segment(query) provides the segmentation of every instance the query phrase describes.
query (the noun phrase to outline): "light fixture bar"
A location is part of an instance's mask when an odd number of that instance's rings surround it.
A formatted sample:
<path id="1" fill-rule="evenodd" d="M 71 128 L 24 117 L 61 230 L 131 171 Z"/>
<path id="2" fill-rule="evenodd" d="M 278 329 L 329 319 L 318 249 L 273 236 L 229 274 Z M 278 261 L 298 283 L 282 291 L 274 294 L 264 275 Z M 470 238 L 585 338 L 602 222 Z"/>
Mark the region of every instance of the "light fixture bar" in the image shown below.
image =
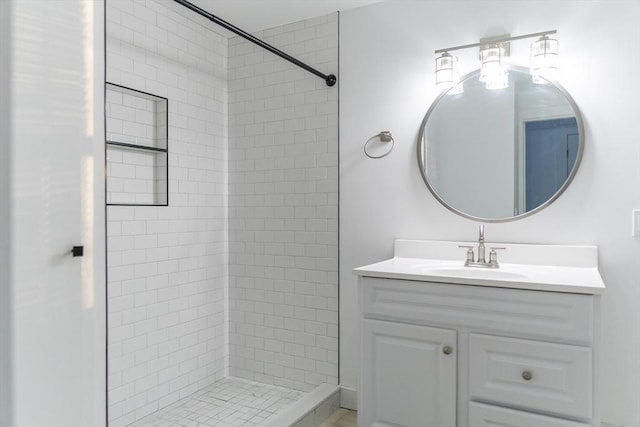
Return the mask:
<path id="1" fill-rule="evenodd" d="M 451 47 L 448 48 L 435 50 L 434 53 L 438 54 L 439 53 L 447 52 L 469 48 L 476 47 L 484 46 L 488 44 L 497 44 L 515 40 L 530 38 L 554 34 L 556 34 L 558 30 L 552 30 L 548 31 L 534 33 L 518 36 L 500 37 L 483 39 L 483 41 L 476 43 Z"/>

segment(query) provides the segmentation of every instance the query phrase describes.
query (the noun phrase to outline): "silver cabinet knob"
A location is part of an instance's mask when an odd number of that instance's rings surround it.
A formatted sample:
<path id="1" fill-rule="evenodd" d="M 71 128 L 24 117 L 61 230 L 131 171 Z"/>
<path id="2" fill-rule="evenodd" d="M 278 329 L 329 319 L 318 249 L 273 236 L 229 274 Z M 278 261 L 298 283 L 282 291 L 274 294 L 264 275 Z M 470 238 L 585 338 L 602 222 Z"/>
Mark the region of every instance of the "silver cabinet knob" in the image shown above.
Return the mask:
<path id="1" fill-rule="evenodd" d="M 522 371 L 522 378 L 526 381 L 528 381 L 532 379 L 532 373 L 528 371 L 524 371 L 523 373 Z"/>
<path id="2" fill-rule="evenodd" d="M 444 346 L 443 348 L 443 352 L 446 356 L 447 355 L 451 354 L 453 350 L 452 349 L 450 346 Z"/>

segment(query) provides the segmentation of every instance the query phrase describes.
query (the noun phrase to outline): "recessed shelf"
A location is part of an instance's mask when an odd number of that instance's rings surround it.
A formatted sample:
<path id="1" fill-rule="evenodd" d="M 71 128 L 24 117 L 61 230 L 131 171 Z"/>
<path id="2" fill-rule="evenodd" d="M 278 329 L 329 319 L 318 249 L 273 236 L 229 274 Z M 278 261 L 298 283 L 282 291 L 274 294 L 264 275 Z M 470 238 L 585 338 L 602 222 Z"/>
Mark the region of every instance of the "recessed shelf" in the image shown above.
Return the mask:
<path id="1" fill-rule="evenodd" d="M 159 96 L 113 84 L 107 82 L 106 101 L 106 127 L 107 139 L 106 144 L 107 166 L 107 205 L 141 205 L 164 206 L 168 205 L 168 116 L 167 99 Z"/>
<path id="2" fill-rule="evenodd" d="M 150 147 L 139 145 L 120 142 L 107 140 L 106 143 L 108 145 L 115 146 L 132 149 L 132 150 L 151 151 L 164 152 L 168 152 L 167 148 L 162 148 Z"/>

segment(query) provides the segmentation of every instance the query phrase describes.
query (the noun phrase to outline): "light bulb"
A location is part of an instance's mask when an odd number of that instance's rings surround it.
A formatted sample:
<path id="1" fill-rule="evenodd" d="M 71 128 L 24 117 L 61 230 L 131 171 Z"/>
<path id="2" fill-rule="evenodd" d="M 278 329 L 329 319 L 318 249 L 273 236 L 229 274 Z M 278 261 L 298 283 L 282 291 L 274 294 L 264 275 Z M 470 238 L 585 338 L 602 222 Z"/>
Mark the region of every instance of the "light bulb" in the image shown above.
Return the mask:
<path id="1" fill-rule="evenodd" d="M 509 87 L 509 78 L 507 70 L 503 70 L 502 73 L 493 75 L 488 78 L 485 82 L 486 89 L 493 90 L 505 89 L 505 88 Z"/>
<path id="2" fill-rule="evenodd" d="M 506 70 L 502 61 L 503 50 L 500 45 L 489 45 L 482 48 L 480 52 L 481 60 L 481 68 L 479 80 L 486 83 L 486 89 L 496 90 L 494 89 L 502 89 L 508 87 L 508 73 Z"/>

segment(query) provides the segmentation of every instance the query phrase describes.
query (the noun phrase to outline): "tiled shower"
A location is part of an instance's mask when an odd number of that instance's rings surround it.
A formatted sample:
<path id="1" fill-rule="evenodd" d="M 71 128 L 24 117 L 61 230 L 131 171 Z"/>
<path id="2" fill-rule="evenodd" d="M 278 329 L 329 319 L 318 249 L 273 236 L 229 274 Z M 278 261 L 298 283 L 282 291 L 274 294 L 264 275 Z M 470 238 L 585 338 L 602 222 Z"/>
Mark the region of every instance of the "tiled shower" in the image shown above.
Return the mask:
<path id="1" fill-rule="evenodd" d="M 337 384 L 338 378 L 338 89 L 327 87 L 324 81 L 292 65 L 239 37 L 229 39 L 229 264 L 230 316 L 230 374 L 307 391 L 323 382 Z M 315 65 L 325 72 L 338 69 L 338 28 L 337 13 L 264 31 L 259 37 L 304 61 Z"/>
<path id="2" fill-rule="evenodd" d="M 168 137 L 165 150 L 168 161 L 168 205 L 127 191 L 140 191 L 140 180 L 150 176 L 154 193 L 163 168 L 148 172 L 156 164 L 131 147 L 106 154 L 113 167 L 107 180 L 107 200 L 121 202 L 107 206 L 108 318 L 108 406 L 110 427 L 127 425 L 168 407 L 176 407 L 185 396 L 203 396 L 203 390 L 234 378 L 272 385 L 277 389 L 306 392 L 323 383 L 338 384 L 338 88 L 327 88 L 324 82 L 244 40 L 224 34 L 210 22 L 173 2 L 157 0 L 107 0 L 107 82 L 168 100 Z M 338 72 L 338 15 L 334 14 L 262 31 L 255 35 L 325 72 Z M 118 140 L 130 130 L 142 132 L 134 107 L 123 102 L 115 115 L 107 109 L 107 140 Z"/>

